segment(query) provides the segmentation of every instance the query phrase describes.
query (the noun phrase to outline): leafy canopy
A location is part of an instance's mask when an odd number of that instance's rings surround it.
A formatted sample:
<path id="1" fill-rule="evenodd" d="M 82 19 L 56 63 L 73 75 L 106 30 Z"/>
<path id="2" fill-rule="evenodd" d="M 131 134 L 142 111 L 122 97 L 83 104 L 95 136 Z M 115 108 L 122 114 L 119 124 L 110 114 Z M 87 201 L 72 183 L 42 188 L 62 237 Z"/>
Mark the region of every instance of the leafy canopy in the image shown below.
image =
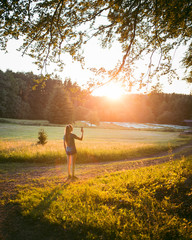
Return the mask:
<path id="1" fill-rule="evenodd" d="M 182 44 L 187 44 L 187 50 L 183 62 L 186 68 L 186 77 L 189 82 L 192 82 L 192 43 L 191 39 L 192 33 L 192 0 L 103 0 L 4 0 L 0 2 L 0 41 L 1 49 L 6 49 L 7 41 L 11 38 L 23 38 L 23 44 L 20 49 L 23 53 L 28 54 L 36 59 L 36 63 L 42 68 L 46 66 L 50 62 L 57 62 L 61 67 L 63 63 L 60 58 L 62 53 L 69 53 L 73 59 L 83 63 L 83 48 L 86 43 L 94 37 L 99 38 L 102 47 L 110 47 L 114 41 L 118 41 L 121 45 L 123 54 L 121 62 L 117 63 L 117 67 L 107 73 L 112 77 L 117 77 L 130 80 L 131 72 L 135 61 L 146 55 L 150 55 L 147 75 L 149 80 L 155 75 L 170 74 L 174 73 L 171 69 L 172 50 L 177 48 Z M 155 67 L 153 64 L 153 56 L 158 52 L 159 60 Z M 144 76 L 141 75 L 140 85 L 143 84 L 142 80 Z"/>

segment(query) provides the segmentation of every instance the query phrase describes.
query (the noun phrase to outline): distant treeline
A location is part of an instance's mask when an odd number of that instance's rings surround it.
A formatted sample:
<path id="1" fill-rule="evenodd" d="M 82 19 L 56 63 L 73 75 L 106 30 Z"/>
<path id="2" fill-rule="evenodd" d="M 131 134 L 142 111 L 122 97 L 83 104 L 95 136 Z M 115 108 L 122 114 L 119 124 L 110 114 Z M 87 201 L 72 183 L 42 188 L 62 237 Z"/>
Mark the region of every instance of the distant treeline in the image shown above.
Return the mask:
<path id="1" fill-rule="evenodd" d="M 153 92 L 149 95 L 137 94 L 129 94 L 116 101 L 112 101 L 104 97 L 100 97 L 92 96 L 88 90 L 84 90 L 76 83 L 72 83 L 70 79 L 66 79 L 63 83 L 59 78 L 52 79 L 42 78 L 32 73 L 25 73 L 19 72 L 15 73 L 8 70 L 5 72 L 0 71 L 0 117 L 3 118 L 30 119 L 48 120 L 52 123 L 56 123 L 63 124 L 73 122 L 79 120 L 86 120 L 92 123 L 99 123 L 99 121 L 107 121 L 112 122 L 116 121 L 145 123 L 147 122 L 154 123 L 177 124 L 183 124 L 183 119 L 190 119 L 192 116 L 192 95 L 168 94 Z"/>

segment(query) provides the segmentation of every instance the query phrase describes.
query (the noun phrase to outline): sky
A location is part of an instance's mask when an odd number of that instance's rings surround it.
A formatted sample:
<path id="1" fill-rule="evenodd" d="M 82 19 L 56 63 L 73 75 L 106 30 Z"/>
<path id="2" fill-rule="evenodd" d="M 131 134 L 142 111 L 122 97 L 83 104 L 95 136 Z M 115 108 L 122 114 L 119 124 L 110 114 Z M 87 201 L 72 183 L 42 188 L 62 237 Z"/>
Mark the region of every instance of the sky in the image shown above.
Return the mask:
<path id="1" fill-rule="evenodd" d="M 72 63 L 70 56 L 64 56 L 66 64 L 63 73 L 54 71 L 56 66 L 51 66 L 47 69 L 49 73 L 53 72 L 59 75 L 63 80 L 67 77 L 71 78 L 73 82 L 77 82 L 80 86 L 86 83 L 90 78 L 90 72 L 87 68 L 95 67 L 97 68 L 104 67 L 109 70 L 113 68 L 116 64 L 118 60 L 122 58 L 120 45 L 114 43 L 111 49 L 104 50 L 98 45 L 96 41 L 92 40 L 85 49 L 85 59 L 86 63 L 85 68 L 83 71 L 79 63 Z M 16 40 L 10 40 L 7 47 L 8 53 L 0 51 L 0 70 L 5 71 L 8 69 L 17 72 L 29 72 L 31 71 L 35 74 L 40 74 L 41 72 L 33 62 L 34 60 L 28 56 L 22 56 L 21 52 L 17 51 L 20 45 L 20 42 Z M 192 90 L 192 84 L 189 84 L 183 80 L 178 81 L 175 79 L 171 85 L 168 84 L 166 78 L 162 82 L 163 86 L 163 92 L 168 93 L 172 93 L 172 92 L 184 94 L 189 94 Z M 184 71 L 181 66 L 180 61 L 183 53 L 183 49 L 179 49 L 175 54 L 173 63 L 173 67 L 177 68 L 180 78 L 182 78 Z M 124 93 L 123 89 L 118 85 L 111 84 L 110 88 L 111 92 L 111 96 L 117 97 Z M 103 86 L 105 87 L 96 89 L 93 93 L 95 95 L 109 95 L 109 86 Z"/>

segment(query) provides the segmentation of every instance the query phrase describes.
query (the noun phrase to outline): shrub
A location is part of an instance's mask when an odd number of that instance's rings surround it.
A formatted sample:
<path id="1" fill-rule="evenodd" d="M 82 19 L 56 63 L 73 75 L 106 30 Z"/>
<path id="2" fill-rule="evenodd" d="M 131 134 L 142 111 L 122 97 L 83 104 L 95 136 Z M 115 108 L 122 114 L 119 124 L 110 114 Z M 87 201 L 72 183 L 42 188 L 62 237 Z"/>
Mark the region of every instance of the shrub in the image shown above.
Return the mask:
<path id="1" fill-rule="evenodd" d="M 38 140 L 37 144 L 45 145 L 47 142 L 47 135 L 45 131 L 43 130 L 45 129 L 41 129 L 38 133 L 38 137 L 39 141 Z"/>

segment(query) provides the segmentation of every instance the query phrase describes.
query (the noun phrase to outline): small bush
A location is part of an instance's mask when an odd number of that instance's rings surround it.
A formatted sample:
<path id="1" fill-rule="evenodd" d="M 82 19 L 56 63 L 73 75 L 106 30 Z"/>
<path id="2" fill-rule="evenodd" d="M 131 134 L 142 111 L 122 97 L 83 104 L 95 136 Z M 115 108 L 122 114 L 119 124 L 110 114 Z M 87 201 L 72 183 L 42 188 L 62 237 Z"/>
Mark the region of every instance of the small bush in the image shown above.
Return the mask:
<path id="1" fill-rule="evenodd" d="M 38 133 L 38 137 L 39 141 L 38 140 L 37 144 L 45 145 L 47 142 L 47 135 L 45 131 L 43 130 L 45 129 L 41 129 Z"/>

